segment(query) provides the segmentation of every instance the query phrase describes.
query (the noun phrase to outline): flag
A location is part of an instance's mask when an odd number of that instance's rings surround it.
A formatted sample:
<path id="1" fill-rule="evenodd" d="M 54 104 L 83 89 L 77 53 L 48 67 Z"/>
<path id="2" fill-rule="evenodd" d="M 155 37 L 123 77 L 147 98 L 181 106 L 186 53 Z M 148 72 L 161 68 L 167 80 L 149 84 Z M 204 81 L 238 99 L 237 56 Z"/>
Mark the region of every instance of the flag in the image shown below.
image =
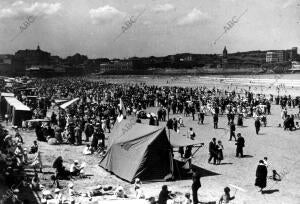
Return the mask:
<path id="1" fill-rule="evenodd" d="M 120 105 L 119 103 L 120 110 L 119 110 L 122 115 L 123 115 L 123 116 L 125 120 L 126 114 L 126 110 L 123 102 L 121 98 L 120 99 Z"/>

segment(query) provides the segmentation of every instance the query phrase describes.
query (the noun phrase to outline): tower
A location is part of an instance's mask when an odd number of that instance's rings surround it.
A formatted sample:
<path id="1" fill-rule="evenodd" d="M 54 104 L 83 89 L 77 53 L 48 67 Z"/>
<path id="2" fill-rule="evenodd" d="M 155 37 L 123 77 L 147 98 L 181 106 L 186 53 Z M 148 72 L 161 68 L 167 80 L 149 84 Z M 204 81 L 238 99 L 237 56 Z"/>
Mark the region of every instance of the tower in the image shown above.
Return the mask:
<path id="1" fill-rule="evenodd" d="M 223 59 L 226 58 L 227 60 L 227 52 L 226 45 L 223 50 Z"/>
<path id="2" fill-rule="evenodd" d="M 228 54 L 227 56 L 228 53 L 226 47 L 226 45 L 223 50 L 222 61 L 222 68 L 225 68 L 228 62 Z"/>

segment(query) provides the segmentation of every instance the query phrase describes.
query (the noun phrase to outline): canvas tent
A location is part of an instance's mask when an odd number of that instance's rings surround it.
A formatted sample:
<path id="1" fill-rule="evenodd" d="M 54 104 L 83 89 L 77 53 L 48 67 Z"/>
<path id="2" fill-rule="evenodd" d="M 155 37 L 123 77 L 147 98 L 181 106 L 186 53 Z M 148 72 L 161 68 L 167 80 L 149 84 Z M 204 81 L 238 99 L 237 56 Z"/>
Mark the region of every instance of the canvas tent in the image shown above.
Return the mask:
<path id="1" fill-rule="evenodd" d="M 173 171 L 173 157 L 171 152 L 172 150 L 164 127 L 153 126 L 137 123 L 132 120 L 126 119 L 116 124 L 112 132 L 107 153 L 104 158 L 100 162 L 100 166 L 107 170 L 124 179 L 131 182 L 136 178 L 140 178 L 142 180 L 152 180 L 163 179 Z"/>
<path id="2" fill-rule="evenodd" d="M 21 126 L 22 122 L 22 120 L 27 120 L 31 118 L 32 114 L 30 108 L 25 105 L 16 98 L 14 97 L 6 96 L 4 101 L 1 101 L 1 106 L 5 107 L 5 109 L 3 108 L 1 108 L 1 114 L 7 114 L 11 117 L 9 117 L 10 121 L 11 119 L 12 125 Z"/>
<path id="3" fill-rule="evenodd" d="M 13 93 L 9 93 L 3 92 L 1 93 L 0 102 L 0 112 L 3 119 L 4 117 L 4 116 L 7 112 L 7 103 L 5 99 L 5 97 L 14 97 L 14 94 Z"/>
<path id="4" fill-rule="evenodd" d="M 69 106 L 73 104 L 74 103 L 80 99 L 78 98 L 74 98 L 76 99 L 73 99 L 67 102 L 62 104 L 61 106 L 60 104 L 60 108 L 65 109 Z"/>

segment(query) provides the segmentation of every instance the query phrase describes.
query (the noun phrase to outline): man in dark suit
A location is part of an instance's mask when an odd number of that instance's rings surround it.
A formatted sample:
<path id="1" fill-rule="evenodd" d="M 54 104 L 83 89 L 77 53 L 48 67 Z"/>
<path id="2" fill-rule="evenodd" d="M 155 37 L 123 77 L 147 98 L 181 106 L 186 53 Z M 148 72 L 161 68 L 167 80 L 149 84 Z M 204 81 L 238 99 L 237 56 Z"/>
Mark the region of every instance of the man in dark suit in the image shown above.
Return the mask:
<path id="1" fill-rule="evenodd" d="M 236 142 L 235 130 L 236 130 L 235 126 L 234 121 L 231 121 L 230 124 L 230 137 L 229 141 L 233 140 L 232 139 L 233 136 Z"/>
<path id="2" fill-rule="evenodd" d="M 215 165 L 216 163 L 216 158 L 217 156 L 216 151 L 217 153 L 216 148 L 217 150 L 216 142 L 216 138 L 213 138 L 211 142 L 209 144 L 209 150 L 210 156 L 208 160 L 208 163 L 210 163 L 213 158 L 213 161 Z"/>
<path id="3" fill-rule="evenodd" d="M 201 186 L 200 177 L 200 173 L 195 170 L 194 171 L 192 177 L 192 181 L 193 181 L 192 185 L 192 189 L 193 203 L 197 204 L 198 202 L 199 204 L 198 197 L 198 193 L 197 195 L 198 190 Z"/>
<path id="4" fill-rule="evenodd" d="M 214 129 L 218 129 L 218 115 L 216 112 L 213 116 L 214 128 Z"/>
<path id="5" fill-rule="evenodd" d="M 258 117 L 255 121 L 255 127 L 257 136 L 258 135 L 260 128 L 261 125 Z"/>
<path id="6" fill-rule="evenodd" d="M 237 148 L 236 146 L 236 157 L 238 157 L 240 153 L 241 157 L 245 156 L 243 154 L 243 148 L 245 145 L 245 141 L 243 137 L 242 138 L 241 133 L 238 133 L 237 136 L 238 138 L 236 144 Z"/>

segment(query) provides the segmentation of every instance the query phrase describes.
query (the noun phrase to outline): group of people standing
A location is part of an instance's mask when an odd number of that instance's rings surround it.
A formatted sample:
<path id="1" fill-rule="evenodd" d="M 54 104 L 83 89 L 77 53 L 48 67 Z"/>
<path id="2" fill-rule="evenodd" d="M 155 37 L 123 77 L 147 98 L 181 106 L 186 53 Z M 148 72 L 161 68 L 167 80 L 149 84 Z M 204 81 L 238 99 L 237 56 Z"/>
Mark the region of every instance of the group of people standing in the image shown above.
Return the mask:
<path id="1" fill-rule="evenodd" d="M 213 164 L 218 165 L 219 165 L 224 158 L 223 156 L 223 152 L 224 148 L 222 143 L 221 140 L 218 140 L 218 142 L 216 142 L 216 138 L 212 138 L 212 140 L 209 144 L 209 151 L 210 155 L 208 160 L 208 164 L 209 162 L 210 164 L 213 159 Z"/>

